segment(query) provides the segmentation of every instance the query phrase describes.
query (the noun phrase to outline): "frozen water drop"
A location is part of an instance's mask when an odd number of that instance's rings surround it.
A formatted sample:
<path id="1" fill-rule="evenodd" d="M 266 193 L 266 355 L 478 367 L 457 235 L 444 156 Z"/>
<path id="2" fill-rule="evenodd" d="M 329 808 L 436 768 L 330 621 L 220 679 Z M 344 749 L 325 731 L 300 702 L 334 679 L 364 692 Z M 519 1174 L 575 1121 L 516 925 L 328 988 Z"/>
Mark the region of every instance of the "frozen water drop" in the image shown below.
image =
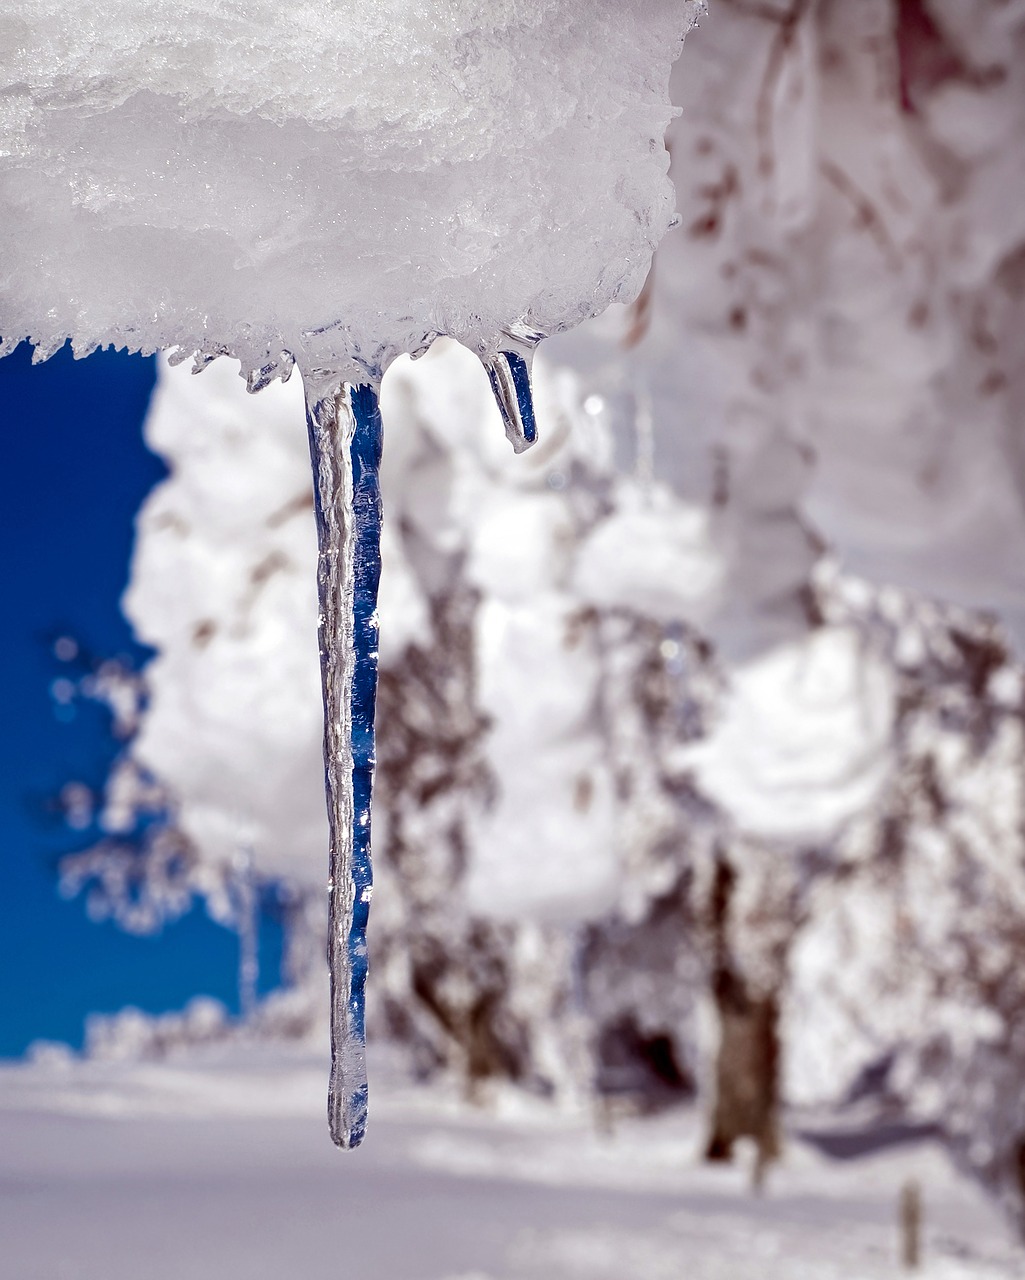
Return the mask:
<path id="1" fill-rule="evenodd" d="M 277 376 L 277 367 L 275 363 L 269 363 L 257 368 L 250 369 L 246 375 L 246 389 L 249 394 L 254 394 L 266 388 Z"/>
<path id="2" fill-rule="evenodd" d="M 202 372 L 212 363 L 221 356 L 229 354 L 228 349 L 222 345 L 212 347 L 197 351 L 194 356 L 192 370 L 192 374 L 198 374 Z"/>
<path id="3" fill-rule="evenodd" d="M 99 345 L 95 340 L 87 339 L 72 338 L 71 342 L 73 355 L 76 360 L 84 359 L 95 351 Z"/>
<path id="4" fill-rule="evenodd" d="M 534 346 L 525 342 L 512 343 L 484 362 L 502 419 L 506 435 L 516 453 L 522 453 L 537 441 L 537 431 L 531 380 L 531 363 Z"/>

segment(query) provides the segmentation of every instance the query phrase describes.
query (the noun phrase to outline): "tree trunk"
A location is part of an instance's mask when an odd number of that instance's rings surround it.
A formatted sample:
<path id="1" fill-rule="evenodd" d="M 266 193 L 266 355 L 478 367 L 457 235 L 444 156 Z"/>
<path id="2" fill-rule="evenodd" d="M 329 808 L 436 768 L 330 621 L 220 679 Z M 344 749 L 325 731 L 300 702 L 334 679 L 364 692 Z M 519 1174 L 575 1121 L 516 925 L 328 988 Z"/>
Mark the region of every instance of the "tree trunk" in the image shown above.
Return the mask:
<path id="1" fill-rule="evenodd" d="M 765 994 L 752 990 L 730 960 L 727 938 L 729 908 L 736 877 L 727 860 L 718 860 L 711 904 L 715 955 L 712 979 L 712 992 L 719 1024 L 720 1037 L 715 1069 L 715 1098 L 704 1158 L 710 1161 L 730 1161 L 737 1138 L 751 1137 L 756 1145 L 755 1185 L 760 1185 L 766 1167 L 780 1155 L 779 1094 L 780 1054 L 778 1001 L 775 993 Z"/>

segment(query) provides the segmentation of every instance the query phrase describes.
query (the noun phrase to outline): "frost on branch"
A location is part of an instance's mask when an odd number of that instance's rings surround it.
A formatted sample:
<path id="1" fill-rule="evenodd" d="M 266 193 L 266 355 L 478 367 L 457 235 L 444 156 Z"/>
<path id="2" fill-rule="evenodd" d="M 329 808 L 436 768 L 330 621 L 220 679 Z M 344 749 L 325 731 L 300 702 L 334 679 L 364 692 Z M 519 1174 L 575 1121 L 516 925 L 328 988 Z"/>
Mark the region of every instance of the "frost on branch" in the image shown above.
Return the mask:
<path id="1" fill-rule="evenodd" d="M 773 876 L 814 890 L 729 933 L 747 974 L 766 975 L 757 940 L 777 931 L 785 940 L 771 984 L 802 994 L 783 1010 L 784 1059 L 792 1097 L 854 1092 L 888 1062 L 890 1096 L 949 1122 L 962 1156 L 1021 1210 L 1023 1121 L 1007 1083 L 1022 1070 L 1015 955 L 1018 926 L 1020 673 L 1006 648 L 1021 649 L 1025 520 L 1022 432 L 1025 152 L 1014 143 L 1025 121 L 1025 4 L 974 0 L 868 0 L 866 4 L 725 1 L 688 46 L 696 75 L 673 86 L 684 116 L 669 130 L 681 220 L 659 250 L 644 308 L 623 325 L 634 344 L 626 380 L 650 400 L 656 465 L 715 512 L 725 545 L 763 552 L 730 614 L 709 624 L 722 653 L 746 655 L 824 620 L 855 626 L 864 658 L 861 688 L 881 682 L 894 690 L 890 783 L 848 831 L 789 847 Z M 788 715 L 761 767 L 752 767 L 759 735 L 736 734 L 728 762 L 700 743 L 695 760 L 736 824 L 787 824 L 794 806 L 762 803 L 792 764 Z M 910 593 L 865 591 L 849 611 L 835 610 L 832 590 L 807 593 L 808 572 L 822 540 L 833 546 L 847 569 Z M 929 608 L 914 592 L 997 612 L 1005 627 Z M 758 864 L 735 841 L 727 854 L 742 895 L 759 882 Z M 879 616 L 919 612 L 917 620 L 881 627 Z M 935 1013 L 945 1029 L 928 1034 Z"/>
<path id="2" fill-rule="evenodd" d="M 694 35 L 672 88 L 682 114 L 668 131 L 681 220 L 659 247 L 640 329 L 633 311 L 622 326 L 635 344 L 610 373 L 649 395 L 657 470 L 716 510 L 741 545 L 760 547 L 722 642 L 753 647 L 804 624 L 797 596 L 815 552 L 807 537 L 825 539 L 857 574 L 999 613 L 1018 637 L 1025 587 L 1020 547 L 1025 539 L 1021 398 L 1025 366 L 1022 263 L 1025 258 L 1025 153 L 1014 142 L 1025 123 L 1025 7 L 1017 0 L 866 0 L 864 4 L 724 1 Z M 758 600 L 754 637 L 743 609 Z"/>

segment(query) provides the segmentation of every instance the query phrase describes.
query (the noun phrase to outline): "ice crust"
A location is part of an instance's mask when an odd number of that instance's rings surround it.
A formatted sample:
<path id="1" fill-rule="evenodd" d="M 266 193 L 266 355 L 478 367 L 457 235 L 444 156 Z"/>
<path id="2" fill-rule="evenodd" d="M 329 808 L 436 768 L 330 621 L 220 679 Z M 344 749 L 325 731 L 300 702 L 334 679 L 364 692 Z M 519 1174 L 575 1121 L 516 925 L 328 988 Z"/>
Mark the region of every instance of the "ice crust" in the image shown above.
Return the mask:
<path id="1" fill-rule="evenodd" d="M 245 369 L 327 367 L 358 382 L 445 332 L 484 354 L 499 349 L 503 329 L 555 332 L 640 290 L 653 247 L 671 222 L 674 204 L 662 138 L 670 116 L 668 74 L 700 0 L 423 0 L 270 2 L 86 0 L 73 13 L 59 0 L 11 0 L 0 15 L 0 332 L 6 347 L 28 337 L 44 357 L 70 337 L 78 354 L 108 342 L 144 351 L 171 348 L 237 355 Z"/>

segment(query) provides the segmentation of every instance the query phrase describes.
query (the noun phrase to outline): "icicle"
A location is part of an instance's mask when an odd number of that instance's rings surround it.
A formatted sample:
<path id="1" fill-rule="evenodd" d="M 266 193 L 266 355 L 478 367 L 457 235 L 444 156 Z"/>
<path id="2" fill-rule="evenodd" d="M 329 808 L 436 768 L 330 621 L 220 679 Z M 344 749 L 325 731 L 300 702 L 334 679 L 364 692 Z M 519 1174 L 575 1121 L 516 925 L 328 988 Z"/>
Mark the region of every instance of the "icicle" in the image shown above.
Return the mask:
<path id="1" fill-rule="evenodd" d="M 522 453 L 537 441 L 537 433 L 530 374 L 534 343 L 516 342 L 484 362 L 503 421 L 506 435 L 516 453 Z"/>
<path id="2" fill-rule="evenodd" d="M 306 377 L 307 420 L 313 469 L 318 541 L 319 636 L 325 716 L 324 751 L 330 838 L 329 920 L 328 956 L 331 979 L 332 1062 L 328 1106 L 331 1135 L 337 1146 L 356 1147 L 364 1137 L 367 1107 L 364 1013 L 367 954 L 365 933 L 371 895 L 370 828 L 378 649 L 377 595 L 380 570 L 381 507 L 378 474 L 382 442 L 382 427 L 376 391 L 369 386 L 339 387 L 339 382 L 323 375 Z"/>
<path id="3" fill-rule="evenodd" d="M 294 359 L 290 352 L 282 352 L 279 356 L 258 367 L 251 369 L 245 374 L 247 390 L 251 395 L 263 390 L 278 378 L 283 382 L 287 382 L 294 366 Z"/>
<path id="4" fill-rule="evenodd" d="M 203 372 L 214 361 L 224 355 L 230 354 L 225 346 L 218 346 L 213 348 L 200 350 L 194 353 L 193 364 L 191 372 L 195 375 Z"/>

